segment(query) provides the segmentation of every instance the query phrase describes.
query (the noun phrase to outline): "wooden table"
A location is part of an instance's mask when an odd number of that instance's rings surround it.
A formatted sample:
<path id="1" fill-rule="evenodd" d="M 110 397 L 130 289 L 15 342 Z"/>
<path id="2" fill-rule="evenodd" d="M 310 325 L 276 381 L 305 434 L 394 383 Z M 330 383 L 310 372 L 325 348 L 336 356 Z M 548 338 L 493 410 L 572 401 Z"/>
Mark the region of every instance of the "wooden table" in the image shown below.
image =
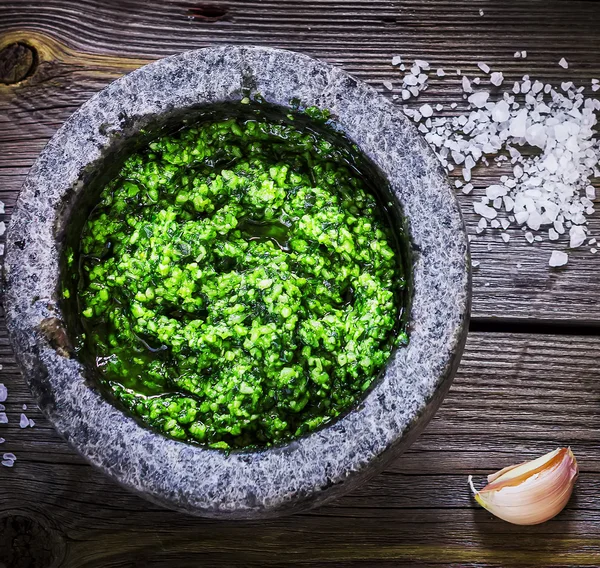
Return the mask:
<path id="1" fill-rule="evenodd" d="M 65 444 L 36 409 L 9 349 L 4 323 L 0 328 L 0 379 L 9 387 L 9 424 L 0 426 L 2 450 L 14 452 L 18 459 L 13 469 L 0 467 L 0 567 L 155 567 L 308 565 L 315 566 L 600 566 L 600 414 L 600 304 L 598 292 L 600 257 L 580 248 L 571 252 L 567 270 L 550 270 L 547 263 L 553 243 L 527 244 L 519 230 L 510 230 L 512 241 L 503 244 L 497 231 L 488 231 L 472 243 L 472 257 L 482 263 L 474 272 L 473 318 L 466 350 L 456 381 L 438 414 L 412 449 L 363 488 L 314 512 L 268 522 L 223 523 L 196 519 L 158 508 L 118 487 L 91 468 Z M 475 75 L 477 62 L 484 61 L 513 81 L 526 74 L 556 83 L 568 79 L 588 86 L 592 77 L 600 78 L 600 3 L 592 1 L 461 0 L 216 0 L 209 4 L 188 0 L 43 0 L 0 0 L 0 194 L 9 217 L 27 171 L 55 130 L 82 103 L 113 79 L 154 59 L 188 49 L 223 43 L 263 44 L 300 51 L 339 65 L 391 97 L 381 81 L 392 80 L 398 93 L 399 74 L 391 65 L 392 55 L 429 60 L 434 65 Z M 481 477 L 501 467 L 540 455 L 561 445 L 571 445 L 580 461 L 581 475 L 571 502 L 560 516 L 541 526 L 521 528 L 496 519 L 473 502 L 466 483 L 468 473 Z M 440 78 L 433 76 L 420 101 L 449 103 L 457 98 L 460 76 Z M 473 196 L 458 195 L 471 234 L 478 220 L 472 210 Z M 475 196 L 503 170 L 477 170 Z M 18 423 L 23 403 L 36 427 L 20 430 Z M 600 236 L 600 213 L 589 219 L 593 235 Z M 528 50 L 527 60 L 513 58 L 516 50 Z M 567 71 L 556 64 L 563 56 L 571 63 Z"/>

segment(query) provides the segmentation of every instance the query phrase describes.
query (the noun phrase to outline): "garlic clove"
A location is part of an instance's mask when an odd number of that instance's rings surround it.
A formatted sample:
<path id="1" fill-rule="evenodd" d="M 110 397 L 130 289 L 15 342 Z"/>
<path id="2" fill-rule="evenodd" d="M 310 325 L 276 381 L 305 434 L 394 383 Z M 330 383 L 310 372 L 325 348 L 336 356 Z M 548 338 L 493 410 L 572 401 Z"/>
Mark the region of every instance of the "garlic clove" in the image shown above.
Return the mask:
<path id="1" fill-rule="evenodd" d="M 469 484 L 478 503 L 493 514 L 506 521 L 521 525 L 539 524 L 553 517 L 562 510 L 570 498 L 578 473 L 577 461 L 570 448 L 560 448 L 535 460 L 507 467 L 488 476 L 488 485 L 480 491 L 476 490 L 469 475 Z"/>

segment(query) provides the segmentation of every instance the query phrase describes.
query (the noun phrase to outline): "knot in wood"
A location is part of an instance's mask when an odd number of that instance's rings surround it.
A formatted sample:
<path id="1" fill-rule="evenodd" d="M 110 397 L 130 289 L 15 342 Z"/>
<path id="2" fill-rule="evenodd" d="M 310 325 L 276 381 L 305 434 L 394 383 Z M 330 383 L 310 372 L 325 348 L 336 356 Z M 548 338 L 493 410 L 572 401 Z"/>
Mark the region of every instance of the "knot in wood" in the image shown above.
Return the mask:
<path id="1" fill-rule="evenodd" d="M 34 48 L 24 43 L 17 42 L 9 45 L 0 50 L 0 82 L 7 85 L 17 83 L 23 81 L 34 73 L 37 66 L 37 53 Z"/>

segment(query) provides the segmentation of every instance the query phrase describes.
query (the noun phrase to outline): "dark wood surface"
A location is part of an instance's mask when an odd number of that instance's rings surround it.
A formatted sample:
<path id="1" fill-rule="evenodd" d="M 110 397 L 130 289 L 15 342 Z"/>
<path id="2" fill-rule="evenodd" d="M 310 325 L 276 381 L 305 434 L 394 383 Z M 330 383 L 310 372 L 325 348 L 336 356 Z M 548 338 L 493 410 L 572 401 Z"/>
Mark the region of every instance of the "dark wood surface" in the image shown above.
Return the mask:
<path id="1" fill-rule="evenodd" d="M 0 467 L 0 566 L 124 567 L 253 566 L 600 566 L 600 465 L 599 440 L 600 374 L 600 304 L 598 290 L 600 259 L 583 249 L 572 251 L 565 271 L 547 268 L 552 243 L 527 244 L 515 229 L 508 245 L 492 230 L 472 243 L 472 257 L 482 263 L 474 274 L 472 330 L 458 376 L 439 413 L 410 451 L 362 489 L 309 514 L 262 523 L 220 523 L 191 518 L 158 508 L 117 487 L 84 463 L 57 435 L 36 409 L 9 349 L 4 324 L 0 322 L 0 380 L 10 388 L 7 409 L 11 423 L 0 426 L 1 452 L 12 451 L 18 458 L 13 469 Z M 224 43 L 264 44 L 297 50 L 337 64 L 391 96 L 381 81 L 401 82 L 391 63 L 392 55 L 429 60 L 433 65 L 476 75 L 476 62 L 484 61 L 513 81 L 526 74 L 550 81 L 572 80 L 588 86 L 592 77 L 600 78 L 600 3 L 591 1 L 463 0 L 308 0 L 166 1 L 46 0 L 42 2 L 0 0 L 0 197 L 7 205 L 7 220 L 29 166 L 61 123 L 83 102 L 113 79 L 154 59 L 191 48 Z M 519 528 L 493 518 L 472 501 L 465 481 L 469 473 L 482 476 L 506 465 L 534 457 L 561 445 L 572 445 L 582 471 L 573 499 L 559 517 L 539 527 Z M 421 102 L 461 102 L 457 75 L 439 79 L 432 74 L 429 90 L 420 95 Z M 501 169 L 479 170 L 474 178 L 476 193 L 503 173 Z M 458 195 L 470 232 L 477 223 L 470 196 Z M 36 427 L 22 430 L 17 426 L 23 403 Z M 594 236 L 600 236 L 600 213 L 589 218 Z M 515 50 L 528 50 L 527 60 L 513 59 Z M 563 55 L 571 64 L 565 71 L 556 64 Z"/>

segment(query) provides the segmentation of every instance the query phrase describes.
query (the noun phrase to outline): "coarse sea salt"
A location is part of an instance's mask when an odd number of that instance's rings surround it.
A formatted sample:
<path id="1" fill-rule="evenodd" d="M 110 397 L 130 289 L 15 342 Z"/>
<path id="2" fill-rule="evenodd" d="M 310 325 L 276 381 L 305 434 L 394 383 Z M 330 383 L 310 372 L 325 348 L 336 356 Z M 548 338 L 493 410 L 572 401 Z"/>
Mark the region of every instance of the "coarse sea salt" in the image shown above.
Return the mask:
<path id="1" fill-rule="evenodd" d="M 549 260 L 549 266 L 554 267 L 558 267 L 566 265 L 568 262 L 568 254 L 561 251 L 552 251 L 551 256 Z"/>
<path id="2" fill-rule="evenodd" d="M 451 173 L 458 165 L 464 182 L 454 184 L 465 194 L 470 194 L 472 172 L 477 164 L 495 163 L 500 167 L 508 162 L 512 164 L 512 175 L 503 175 L 500 182 L 486 188 L 486 197 L 473 208 L 485 220 L 494 220 L 491 224 L 477 224 L 477 233 L 493 228 L 505 230 L 512 222 L 522 227 L 527 241 L 533 244 L 542 240 L 542 235 L 532 235 L 542 230 L 544 236 L 554 241 L 567 232 L 571 246 L 581 246 L 590 236 L 586 227 L 587 217 L 593 213 L 596 192 L 589 179 L 599 176 L 600 144 L 595 135 L 600 100 L 584 97 L 583 87 L 578 87 L 571 81 L 565 81 L 557 88 L 526 75 L 507 90 L 494 89 L 493 93 L 483 90 L 473 90 L 474 82 L 463 76 L 460 84 L 469 108 L 459 117 L 436 116 L 430 104 L 405 110 L 416 123 L 426 118 L 419 127 L 447 170 Z M 504 80 L 502 72 L 491 72 L 490 83 L 499 88 Z M 523 152 L 528 145 L 537 148 L 537 152 Z M 503 209 L 508 218 L 495 218 Z M 419 78 L 417 84 L 415 97 L 420 93 Z M 449 104 L 451 109 L 457 108 L 457 102 Z M 443 107 L 436 104 L 435 109 L 439 113 Z M 485 72 L 487 64 L 477 66 Z M 591 86 L 600 85 L 600 81 L 594 80 Z M 521 58 L 527 54 L 518 52 Z"/>
<path id="3" fill-rule="evenodd" d="M 6 387 L 3 383 L 0 383 L 0 403 L 7 401 L 8 391 Z"/>

